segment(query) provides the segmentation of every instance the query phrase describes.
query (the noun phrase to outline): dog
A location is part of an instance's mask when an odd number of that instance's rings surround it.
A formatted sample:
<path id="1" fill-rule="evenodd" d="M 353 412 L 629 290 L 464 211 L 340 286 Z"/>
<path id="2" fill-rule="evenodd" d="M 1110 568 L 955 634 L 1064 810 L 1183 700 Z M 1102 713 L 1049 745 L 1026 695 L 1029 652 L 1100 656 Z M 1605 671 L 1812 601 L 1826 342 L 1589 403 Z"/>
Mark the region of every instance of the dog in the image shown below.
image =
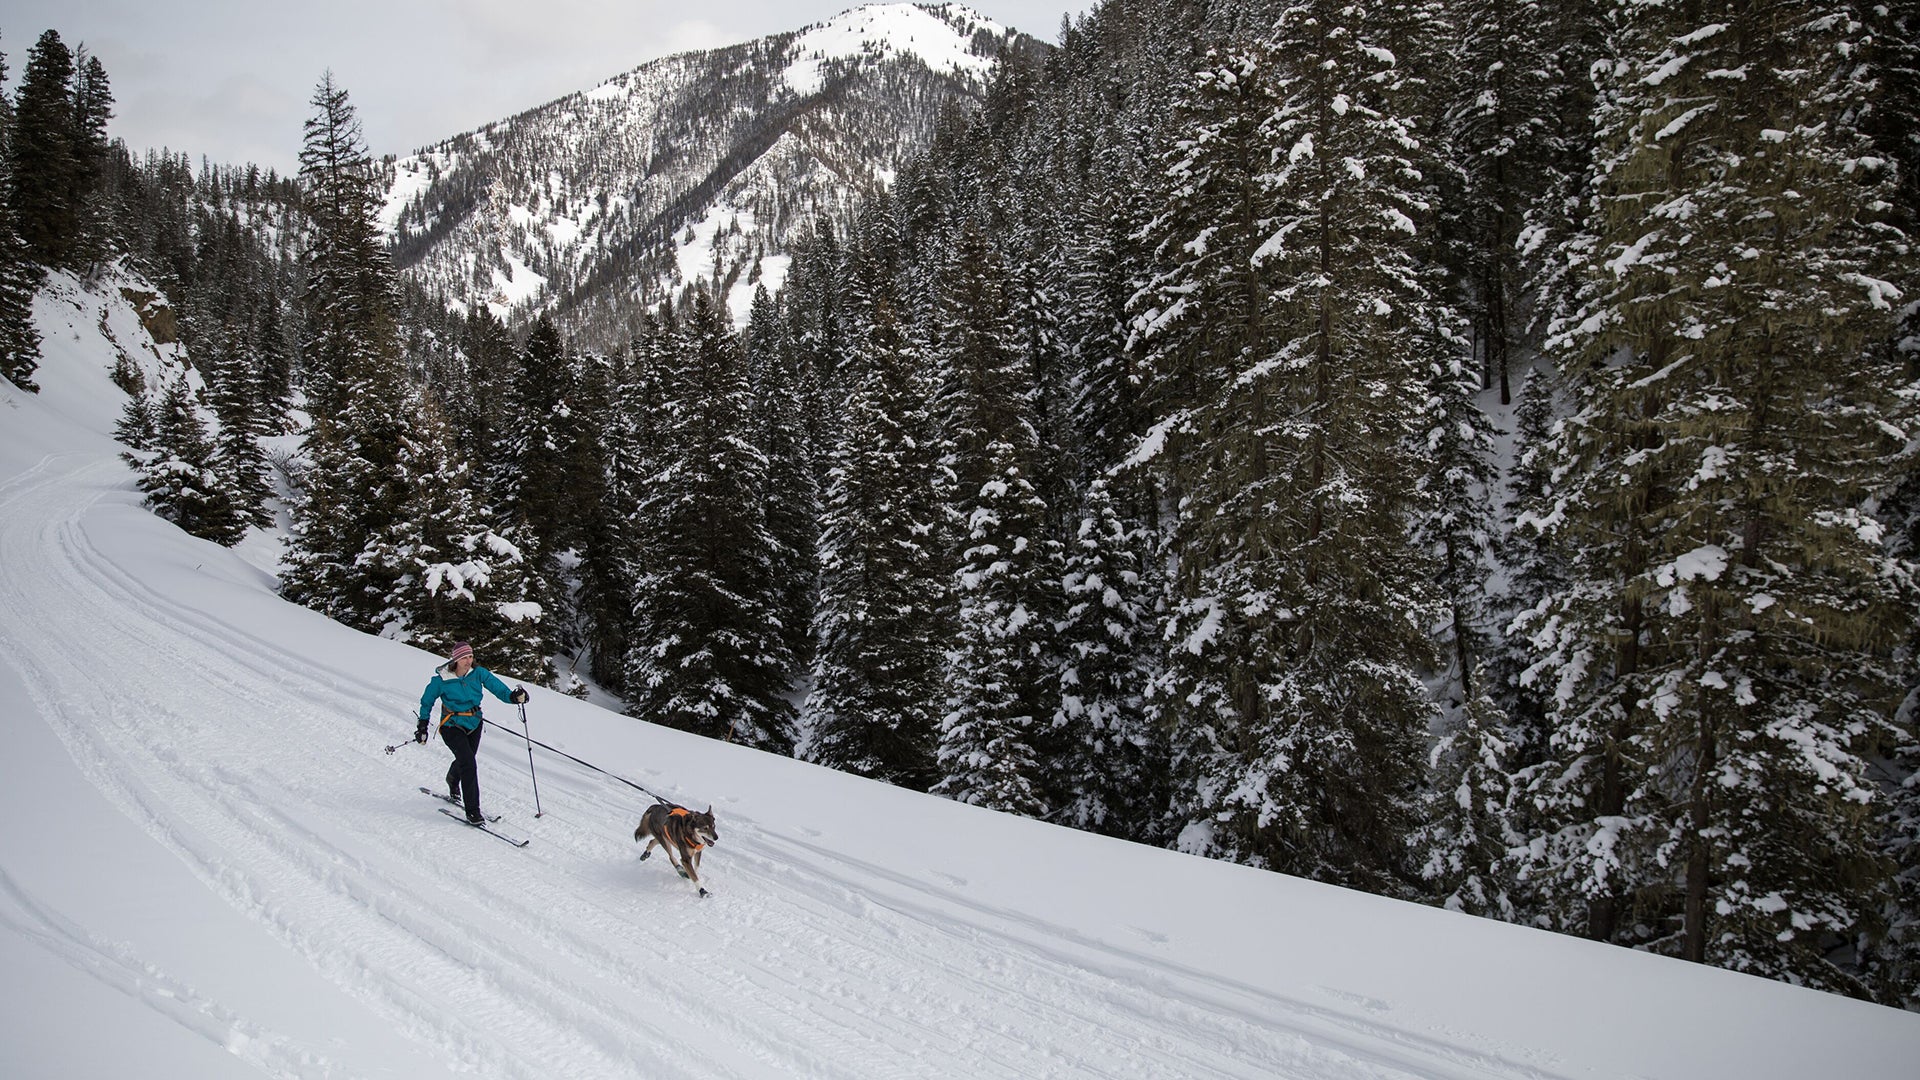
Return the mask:
<path id="1" fill-rule="evenodd" d="M 703 848 L 717 842 L 718 834 L 711 806 L 705 811 L 696 813 L 678 805 L 662 802 L 648 808 L 634 833 L 635 842 L 647 837 L 647 845 L 640 855 L 641 860 L 647 859 L 656 844 L 662 847 L 675 870 L 694 884 L 703 898 L 709 894 L 699 882 L 697 872 Z"/>

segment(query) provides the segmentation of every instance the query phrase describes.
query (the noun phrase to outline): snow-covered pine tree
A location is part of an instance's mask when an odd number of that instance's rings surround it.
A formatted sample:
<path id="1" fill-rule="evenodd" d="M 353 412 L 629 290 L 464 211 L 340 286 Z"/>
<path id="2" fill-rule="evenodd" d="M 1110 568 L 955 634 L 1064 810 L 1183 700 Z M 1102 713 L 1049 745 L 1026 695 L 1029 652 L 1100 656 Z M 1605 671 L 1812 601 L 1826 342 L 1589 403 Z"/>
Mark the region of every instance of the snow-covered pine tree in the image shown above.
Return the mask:
<path id="1" fill-rule="evenodd" d="M 1450 67 L 1457 80 L 1444 120 L 1446 138 L 1465 179 L 1457 204 L 1466 252 L 1464 284 L 1476 341 L 1490 385 L 1498 386 L 1502 405 L 1511 403 L 1518 372 L 1514 366 L 1526 331 L 1524 284 L 1518 241 L 1521 228 L 1537 211 L 1553 173 L 1546 167 L 1552 141 L 1566 135 L 1551 111 L 1555 103 L 1551 84 L 1560 74 L 1552 60 L 1556 32 L 1564 22 L 1555 10 L 1563 6 L 1546 0 L 1473 0 L 1452 6 L 1458 29 Z"/>
<path id="2" fill-rule="evenodd" d="M 940 475 L 947 535 L 956 548 L 952 582 L 955 623 L 947 648 L 937 760 L 941 778 L 932 791 L 964 802 L 1031 816 L 1045 813 L 1046 783 L 1036 745 L 1050 730 L 1059 692 L 1049 631 L 1061 572 L 1057 548 L 1046 537 L 1047 507 L 1032 481 L 1041 451 L 1032 413 L 1033 374 L 1014 328 L 1003 263 L 976 228 L 968 226 L 959 237 L 944 277 L 942 384 L 934 408 L 940 424 Z"/>
<path id="3" fill-rule="evenodd" d="M 244 520 L 263 529 L 274 523 L 267 501 L 273 494 L 269 477 L 270 464 L 257 438 L 265 432 L 261 403 L 262 395 L 256 368 L 230 346 L 217 342 L 206 367 L 212 408 L 220 423 L 216 459 L 224 483 Z"/>
<path id="4" fill-rule="evenodd" d="M 114 212 L 103 183 L 107 157 L 112 152 L 106 126 L 112 115 L 113 98 L 107 74 L 99 58 L 88 53 L 84 45 L 75 50 L 71 116 L 74 165 L 73 185 L 67 196 L 72 203 L 75 230 L 67 262 L 76 271 L 86 275 L 109 259 L 120 245 L 115 233 Z"/>
<path id="5" fill-rule="evenodd" d="M 445 388 L 442 395 L 452 424 L 454 440 L 486 505 L 502 512 L 512 512 L 519 483 L 518 435 L 524 419 L 519 414 L 519 388 L 523 382 L 521 355 L 506 328 L 486 305 L 473 311 L 461 328 L 459 351 L 465 362 L 465 379 L 458 385 Z"/>
<path id="6" fill-rule="evenodd" d="M 392 368 L 398 361 L 397 286 L 376 218 L 380 197 L 372 163 L 356 112 L 345 89 L 336 84 L 329 70 L 317 85 L 310 103 L 314 111 L 305 122 L 299 183 L 308 226 L 305 237 L 306 290 L 301 298 L 302 356 L 309 409 L 317 417 L 339 417 L 354 395 L 367 389 L 367 378 Z"/>
<path id="7" fill-rule="evenodd" d="M 579 522 L 568 471 L 576 440 L 581 436 L 575 416 L 576 372 L 552 317 L 543 315 L 535 321 L 521 354 L 518 380 L 508 400 L 476 403 L 478 409 L 511 409 L 514 415 L 509 423 L 496 418 L 496 429 L 502 431 L 510 447 L 505 456 L 514 463 L 505 502 L 513 514 L 541 537 L 545 546 L 556 554 L 575 545 Z"/>
<path id="8" fill-rule="evenodd" d="M 814 649 L 812 627 L 815 601 L 821 512 L 819 477 L 808 417 L 818 410 L 819 388 L 786 339 L 786 320 L 771 295 L 762 287 L 756 291 L 742 345 L 752 379 L 755 408 L 752 437 L 766 457 L 766 521 L 776 546 L 771 574 L 788 654 L 793 658 L 795 679 L 812 667 Z"/>
<path id="9" fill-rule="evenodd" d="M 889 214 L 865 213 L 849 281 L 847 354 L 838 373 L 845 397 L 836 426 L 840 436 L 829 455 L 820 543 L 820 593 L 813 626 L 818 646 L 801 758 L 924 792 L 935 783 L 941 637 L 935 628 L 947 589 L 936 553 L 932 422 L 918 375 L 926 360 L 901 326 L 898 283 L 901 248 Z"/>
<path id="10" fill-rule="evenodd" d="M 29 52 L 15 98 L 10 143 L 15 224 L 33 262 L 45 267 L 67 268 L 79 225 L 76 202 L 79 161 L 74 141 L 73 92 L 73 54 L 55 30 L 45 30 Z"/>
<path id="11" fill-rule="evenodd" d="M 1906 273 L 1901 241 L 1874 219 L 1891 185 L 1856 123 L 1872 92 L 1871 69 L 1857 62 L 1862 28 L 1844 5 L 1808 0 L 1763 5 L 1635 2 L 1614 5 L 1616 56 L 1599 68 L 1601 153 L 1590 208 L 1590 239 L 1571 248 L 1589 285 L 1586 303 L 1555 341 L 1576 399 L 1551 446 L 1561 485 L 1532 516 L 1557 543 L 1582 551 L 1569 586 L 1523 620 L 1540 653 L 1532 677 L 1552 693 L 1553 753 L 1531 778 L 1531 794 L 1550 821 L 1533 842 L 1559 927 L 1816 987 L 1864 994 L 1860 980 L 1830 959 L 1832 949 L 1871 930 L 1887 883 L 1869 831 L 1878 800 L 1865 757 L 1888 735 L 1886 718 L 1901 689 L 1889 658 L 1909 620 L 1908 567 L 1886 560 L 1869 497 L 1887 485 L 1898 372 L 1878 358 L 1895 316 L 1891 280 Z"/>
<path id="12" fill-rule="evenodd" d="M 302 201 L 307 211 L 306 289 L 301 299 L 307 397 L 314 422 L 307 441 L 282 591 L 291 599 L 364 631 L 376 632 L 394 585 L 391 563 L 363 558 L 404 517 L 412 491 L 400 480 L 397 458 L 412 419 L 397 326 L 394 273 L 377 228 L 375 178 L 353 106 L 328 72 L 316 87 L 301 156 Z"/>
<path id="13" fill-rule="evenodd" d="M 669 370 L 663 371 L 662 470 L 643 512 L 652 517 L 651 563 L 636 596 L 636 627 L 626 679 L 630 714 L 656 722 L 783 753 L 791 752 L 795 734 L 788 658 L 770 576 L 775 545 L 766 527 L 764 510 L 766 462 L 758 447 L 735 430 L 740 419 L 752 415 L 751 385 L 725 313 L 702 288 L 686 310 Z"/>
<path id="14" fill-rule="evenodd" d="M 4 138 L 0 138 L 0 374 L 24 391 L 36 392 L 38 388 L 32 377 L 39 366 L 41 340 L 32 315 L 32 305 L 42 274 L 16 227 L 11 162 Z M 4 78 L 4 67 L 0 67 L 0 78 Z"/>
<path id="15" fill-rule="evenodd" d="M 155 410 L 156 402 L 142 385 L 131 393 L 115 429 L 115 440 L 135 451 L 147 451 L 153 449 L 157 430 Z M 129 462 L 137 465 L 137 458 Z"/>
<path id="16" fill-rule="evenodd" d="M 33 263 L 31 253 L 21 236 L 14 207 L 17 197 L 13 174 L 15 123 L 12 102 L 0 94 L 0 374 L 24 392 L 38 392 L 32 377 L 39 365 L 41 340 L 32 316 L 32 303 L 42 277 L 42 270 Z M 7 68 L 4 54 L 0 52 L 0 84 L 6 80 Z M 135 395 L 136 400 L 144 400 L 144 395 Z"/>
<path id="17" fill-rule="evenodd" d="M 1409 843 L 1416 872 L 1426 883 L 1432 897 L 1449 910 L 1513 921 L 1520 910 L 1514 901 L 1519 882 L 1508 853 L 1522 838 L 1513 825 L 1512 744 L 1506 734 L 1510 725 L 1487 690 L 1488 680 L 1483 673 L 1467 681 L 1480 689 L 1471 700 L 1455 711 L 1429 755 L 1427 790 Z"/>
<path id="18" fill-rule="evenodd" d="M 580 569 L 590 671 L 600 684 L 615 692 L 626 694 L 629 652 L 636 631 L 634 600 L 655 561 L 651 553 L 659 531 L 656 515 L 660 505 L 653 499 L 663 467 L 660 427 L 662 423 L 661 368 L 672 362 L 671 329 L 647 313 L 627 350 L 614 365 L 607 422 L 602 436 L 605 475 L 598 515 L 607 524 Z"/>
<path id="19" fill-rule="evenodd" d="M 544 629 L 546 608 L 535 591 L 535 581 L 520 544 L 488 526 L 486 513 L 475 499 L 469 464 L 457 458 L 452 433 L 441 409 L 422 393 L 410 394 L 412 421 L 396 457 L 397 482 L 408 491 L 407 510 L 369 549 L 362 562 L 383 564 L 375 576 L 392 582 L 379 618 L 382 634 L 443 654 L 456 641 L 471 642 L 488 668 L 507 677 L 544 683 L 551 679 Z"/>
<path id="20" fill-rule="evenodd" d="M 1546 542 L 1538 521 L 1525 515 L 1527 509 L 1545 504 L 1554 490 L 1549 442 L 1555 417 L 1555 376 L 1538 366 L 1529 369 L 1521 382 L 1516 418 L 1514 461 L 1508 476 L 1497 562 L 1507 574 L 1504 596 L 1490 598 L 1490 625 L 1497 631 L 1486 673 L 1494 682 L 1487 688 L 1509 720 L 1510 762 L 1516 770 L 1534 766 L 1544 760 L 1550 730 L 1542 687 L 1524 675 L 1535 659 L 1526 637 L 1511 628 L 1520 613 L 1533 610 L 1564 590 L 1576 551 Z"/>
<path id="21" fill-rule="evenodd" d="M 1335 2 L 1287 3 L 1267 40 L 1215 59 L 1193 84 L 1187 131 L 1169 164 L 1178 185 L 1168 211 L 1152 228 L 1162 269 L 1142 299 L 1135 327 L 1162 374 L 1161 415 L 1133 460 L 1151 465 L 1179 501 L 1169 544 L 1176 569 L 1165 635 L 1172 661 L 1160 698 L 1177 723 L 1173 736 L 1184 849 L 1389 893 L 1402 890 L 1414 786 L 1433 709 L 1418 675 L 1432 666 L 1428 632 L 1438 613 L 1429 558 L 1406 538 L 1426 462 L 1410 453 L 1422 407 L 1426 357 L 1415 332 L 1432 301 L 1408 252 L 1423 217 L 1412 137 L 1392 56 L 1371 39 L 1365 12 Z"/>
<path id="22" fill-rule="evenodd" d="M 154 429 L 150 447 L 124 455 L 138 473 L 137 483 L 152 511 L 193 535 L 231 547 L 244 536 L 245 520 L 219 468 L 214 440 L 198 410 L 185 377 L 171 381 L 153 410 Z"/>
<path id="23" fill-rule="evenodd" d="M 1489 601 L 1496 570 L 1498 480 L 1493 463 L 1494 433 L 1490 419 L 1478 405 L 1479 380 L 1458 327 L 1448 325 L 1442 305 L 1436 302 L 1422 337 L 1429 368 L 1429 394 L 1419 452 L 1429 464 L 1421 481 L 1423 510 L 1414 521 L 1413 539 L 1427 548 L 1436 572 L 1435 582 L 1447 613 L 1436 631 L 1437 643 L 1447 655 L 1446 692 L 1455 704 L 1463 707 L 1481 691 L 1474 681 L 1497 641 Z"/>
<path id="24" fill-rule="evenodd" d="M 1049 785 L 1061 793 L 1054 820 L 1077 828 L 1144 842 L 1162 839 L 1168 807 L 1170 763 L 1165 732 L 1154 723 L 1146 707 L 1147 688 L 1154 682 L 1158 655 L 1154 606 L 1163 588 L 1149 537 L 1122 519 L 1103 478 L 1091 483 L 1082 501 L 1076 535 L 1067 548 L 1063 580 L 1066 608 L 1056 635 L 1063 658 L 1060 673 L 1060 705 L 1053 719 L 1061 752 L 1050 765 Z"/>

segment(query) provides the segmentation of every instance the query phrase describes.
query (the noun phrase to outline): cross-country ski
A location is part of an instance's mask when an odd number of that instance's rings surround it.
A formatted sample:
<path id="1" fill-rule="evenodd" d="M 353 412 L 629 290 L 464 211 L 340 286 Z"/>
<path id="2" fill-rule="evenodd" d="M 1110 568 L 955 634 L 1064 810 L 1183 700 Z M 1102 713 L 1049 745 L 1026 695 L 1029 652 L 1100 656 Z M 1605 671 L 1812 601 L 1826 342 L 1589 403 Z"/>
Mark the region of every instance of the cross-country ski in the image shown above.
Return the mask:
<path id="1" fill-rule="evenodd" d="M 443 814 L 459 823 L 479 830 L 518 847 L 526 847 L 530 842 L 530 838 L 516 839 L 496 830 L 487 824 L 482 824 L 469 821 L 460 814 L 446 808 L 440 808 L 439 813 Z"/>
<path id="2" fill-rule="evenodd" d="M 458 807 L 463 805 L 461 801 L 453 798 L 449 795 L 437 792 L 423 786 L 418 789 L 422 793 L 441 801 Z M 494 823 L 500 821 L 500 815 L 484 815 L 489 823 Z"/>

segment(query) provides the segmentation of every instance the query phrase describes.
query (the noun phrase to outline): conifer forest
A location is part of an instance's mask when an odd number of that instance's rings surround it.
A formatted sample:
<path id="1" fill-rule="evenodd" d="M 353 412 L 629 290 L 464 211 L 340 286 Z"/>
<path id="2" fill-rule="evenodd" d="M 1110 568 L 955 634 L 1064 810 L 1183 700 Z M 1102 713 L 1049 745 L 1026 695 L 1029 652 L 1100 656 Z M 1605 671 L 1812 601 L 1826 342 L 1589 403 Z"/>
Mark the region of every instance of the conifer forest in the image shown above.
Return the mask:
<path id="1" fill-rule="evenodd" d="M 283 595 L 351 626 L 439 651 L 465 639 L 503 676 L 617 697 L 629 715 L 1012 814 L 1914 1009 L 1920 1000 L 1920 284 L 1920 4 L 1913 0 L 1105 0 L 1042 46 L 1006 50 L 982 92 L 943 110 L 889 184 L 781 207 L 791 270 L 741 318 L 705 280 L 670 294 L 502 319 L 406 275 L 380 217 L 393 165 L 367 148 L 348 88 L 318 77 L 293 176 L 108 139 L 113 97 L 102 63 L 49 29 L 27 48 L 0 115 L 0 374 L 31 391 L 38 352 L 31 298 L 45 275 L 133 268 L 158 287 L 198 378 L 160 386 L 124 371 L 126 454 L 154 511 L 221 544 L 284 518 Z"/>

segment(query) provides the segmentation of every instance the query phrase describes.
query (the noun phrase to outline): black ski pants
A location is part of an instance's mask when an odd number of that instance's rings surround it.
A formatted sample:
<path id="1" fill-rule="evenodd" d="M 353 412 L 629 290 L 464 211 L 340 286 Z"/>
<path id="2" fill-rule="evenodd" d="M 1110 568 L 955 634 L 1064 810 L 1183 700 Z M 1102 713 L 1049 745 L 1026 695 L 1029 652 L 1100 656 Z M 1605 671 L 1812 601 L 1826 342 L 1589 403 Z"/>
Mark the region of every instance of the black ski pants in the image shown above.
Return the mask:
<path id="1" fill-rule="evenodd" d="M 477 771 L 477 752 L 484 726 L 468 732 L 450 724 L 443 724 L 440 728 L 441 738 L 456 757 L 446 776 L 450 791 L 457 791 L 463 802 L 467 816 L 471 819 L 481 815 Z"/>

